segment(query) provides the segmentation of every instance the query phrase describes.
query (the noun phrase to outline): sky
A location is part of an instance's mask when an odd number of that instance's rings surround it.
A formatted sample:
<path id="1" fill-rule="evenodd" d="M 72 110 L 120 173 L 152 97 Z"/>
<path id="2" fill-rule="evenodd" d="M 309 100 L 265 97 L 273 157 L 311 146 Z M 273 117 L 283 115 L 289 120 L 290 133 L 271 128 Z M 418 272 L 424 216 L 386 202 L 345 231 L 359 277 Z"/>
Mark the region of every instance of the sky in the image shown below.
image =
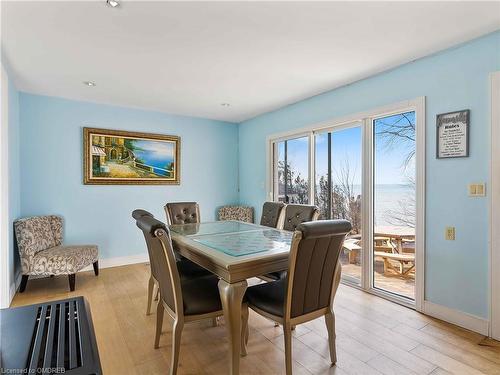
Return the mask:
<path id="1" fill-rule="evenodd" d="M 407 184 L 410 177 L 415 175 L 414 162 L 405 168 L 404 161 L 409 151 L 409 144 L 402 141 L 394 143 L 389 148 L 380 136 L 375 136 L 374 154 L 375 172 L 375 184 Z M 362 164 L 361 166 L 362 127 L 358 125 L 353 127 L 332 132 L 332 180 L 339 179 L 339 173 L 348 163 L 354 185 L 361 185 Z M 292 169 L 299 171 L 303 178 L 308 178 L 308 136 L 289 140 L 287 144 L 288 154 L 288 162 Z M 316 181 L 322 175 L 326 175 L 328 166 L 328 133 L 320 133 L 315 136 L 316 150 Z M 374 130 L 376 134 L 385 128 L 387 124 L 400 124 L 401 115 L 394 115 L 388 117 L 376 119 L 374 123 Z M 281 141 L 278 146 L 279 159 L 284 160 L 284 145 Z M 415 113 L 411 112 L 406 115 L 415 122 Z"/>

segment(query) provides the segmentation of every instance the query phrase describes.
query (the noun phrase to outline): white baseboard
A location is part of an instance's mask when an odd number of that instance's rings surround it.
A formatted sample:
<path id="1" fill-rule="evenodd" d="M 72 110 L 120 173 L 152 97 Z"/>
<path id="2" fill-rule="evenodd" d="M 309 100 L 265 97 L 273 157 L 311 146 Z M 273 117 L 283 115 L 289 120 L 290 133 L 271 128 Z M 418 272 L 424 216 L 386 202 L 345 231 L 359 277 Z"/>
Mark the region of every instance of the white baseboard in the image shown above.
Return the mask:
<path id="1" fill-rule="evenodd" d="M 149 262 L 149 258 L 147 252 L 142 254 L 138 254 L 129 256 L 118 257 L 103 259 L 99 259 L 99 268 L 108 268 L 121 266 L 140 263 L 145 263 Z M 93 270 L 93 266 L 89 265 L 80 271 L 89 271 Z"/>
<path id="2" fill-rule="evenodd" d="M 424 301 L 424 306 L 423 313 L 433 317 L 456 325 L 481 334 L 488 337 L 489 331 L 489 322 L 487 319 L 483 318 L 444 306 L 427 301 Z"/>

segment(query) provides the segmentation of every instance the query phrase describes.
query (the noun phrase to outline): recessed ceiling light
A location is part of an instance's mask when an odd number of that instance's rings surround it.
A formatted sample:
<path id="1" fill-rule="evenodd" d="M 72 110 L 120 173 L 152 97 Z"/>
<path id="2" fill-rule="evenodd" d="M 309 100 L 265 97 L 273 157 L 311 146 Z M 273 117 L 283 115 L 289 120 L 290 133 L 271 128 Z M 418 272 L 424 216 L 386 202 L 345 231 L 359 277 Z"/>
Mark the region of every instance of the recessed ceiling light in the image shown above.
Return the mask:
<path id="1" fill-rule="evenodd" d="M 108 0 L 106 1 L 107 5 L 108 5 L 114 8 L 118 7 L 120 5 L 119 1 L 115 0 Z"/>
<path id="2" fill-rule="evenodd" d="M 228 103 L 221 103 L 221 106 L 225 107 L 229 107 L 231 105 Z"/>
<path id="3" fill-rule="evenodd" d="M 92 81 L 83 81 L 83 84 L 87 86 L 92 87 L 96 86 L 96 83 Z"/>

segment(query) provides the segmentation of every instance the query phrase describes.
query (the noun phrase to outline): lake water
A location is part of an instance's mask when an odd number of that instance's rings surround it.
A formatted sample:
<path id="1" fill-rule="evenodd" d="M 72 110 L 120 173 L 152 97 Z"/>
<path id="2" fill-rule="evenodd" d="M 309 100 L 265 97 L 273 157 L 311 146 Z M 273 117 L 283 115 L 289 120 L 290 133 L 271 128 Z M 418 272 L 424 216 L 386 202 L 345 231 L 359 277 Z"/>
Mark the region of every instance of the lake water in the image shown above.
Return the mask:
<path id="1" fill-rule="evenodd" d="M 393 225 L 404 225 L 394 221 L 394 216 L 401 217 L 409 221 L 415 220 L 411 216 L 405 215 L 404 211 L 414 212 L 416 192 L 413 186 L 405 184 L 376 184 L 374 191 L 374 224 L 378 226 Z M 354 194 L 361 194 L 361 185 L 354 185 Z"/>

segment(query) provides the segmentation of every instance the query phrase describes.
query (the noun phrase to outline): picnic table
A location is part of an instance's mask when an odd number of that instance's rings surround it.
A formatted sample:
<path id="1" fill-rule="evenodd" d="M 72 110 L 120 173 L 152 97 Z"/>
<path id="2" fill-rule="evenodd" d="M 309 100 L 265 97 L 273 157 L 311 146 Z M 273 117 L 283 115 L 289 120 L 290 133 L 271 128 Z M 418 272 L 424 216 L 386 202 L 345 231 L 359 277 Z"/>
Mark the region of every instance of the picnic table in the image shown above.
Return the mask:
<path id="1" fill-rule="evenodd" d="M 415 266 L 415 228 L 396 226 L 376 226 L 374 233 L 374 255 L 383 259 L 384 263 L 384 273 L 386 273 L 388 269 L 392 269 L 401 275 L 407 275 Z M 390 260 L 398 262 L 398 267 L 394 267 Z M 409 263 L 409 267 L 405 268 Z"/>
<path id="2" fill-rule="evenodd" d="M 374 229 L 374 256 L 381 258 L 384 262 L 384 274 L 390 269 L 395 271 L 402 276 L 407 275 L 415 266 L 415 228 L 399 226 L 376 226 Z M 355 263 L 357 254 L 361 251 L 361 239 L 359 235 L 345 239 L 343 247 L 344 251 L 348 253 L 348 259 L 350 264 Z M 398 263 L 398 266 L 394 266 L 391 261 Z"/>

